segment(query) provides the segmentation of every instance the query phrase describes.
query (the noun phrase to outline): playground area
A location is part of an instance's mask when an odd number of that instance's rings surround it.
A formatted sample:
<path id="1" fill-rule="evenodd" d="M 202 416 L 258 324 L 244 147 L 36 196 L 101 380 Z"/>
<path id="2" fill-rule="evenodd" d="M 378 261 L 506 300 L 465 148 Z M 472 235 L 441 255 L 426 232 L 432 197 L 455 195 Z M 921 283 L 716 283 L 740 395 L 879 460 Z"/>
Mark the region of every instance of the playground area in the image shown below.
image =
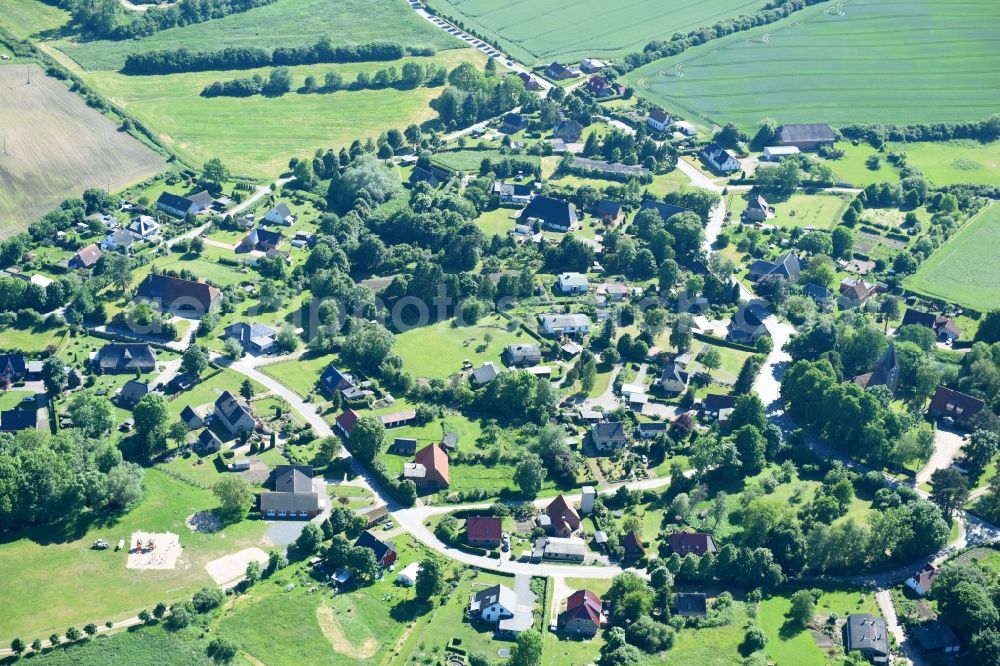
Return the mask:
<path id="1" fill-rule="evenodd" d="M 138 531 L 132 534 L 130 540 L 128 561 L 126 566 L 130 569 L 175 569 L 182 550 L 178 535 L 169 532 L 163 533 L 149 533 Z"/>

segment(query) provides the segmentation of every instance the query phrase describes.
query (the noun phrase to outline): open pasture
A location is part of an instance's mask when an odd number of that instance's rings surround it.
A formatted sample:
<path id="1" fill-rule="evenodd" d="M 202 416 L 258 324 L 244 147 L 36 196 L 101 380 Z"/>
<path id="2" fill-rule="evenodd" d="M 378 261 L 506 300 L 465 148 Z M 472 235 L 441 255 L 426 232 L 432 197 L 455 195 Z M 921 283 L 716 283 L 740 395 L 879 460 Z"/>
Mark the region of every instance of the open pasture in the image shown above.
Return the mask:
<path id="1" fill-rule="evenodd" d="M 0 238 L 11 236 L 70 196 L 80 196 L 85 189 L 93 187 L 119 189 L 153 175 L 164 168 L 166 161 L 130 135 L 121 131 L 112 120 L 90 107 L 60 81 L 46 76 L 37 65 L 11 65 L 0 68 L 0 106 L 4 111 L 4 147 L 0 149 Z"/>
<path id="2" fill-rule="evenodd" d="M 1000 247 L 1000 206 L 994 204 L 970 221 L 921 265 L 918 271 L 904 282 L 905 287 L 916 292 L 983 311 L 1000 307 L 1000 272 L 995 270 L 997 253 Z"/>
<path id="3" fill-rule="evenodd" d="M 850 0 L 814 6 L 778 23 L 731 35 L 635 70 L 624 78 L 641 94 L 695 122 L 709 126 L 731 122 L 750 129 L 766 116 L 784 122 L 827 122 L 834 124 L 889 122 L 896 123 L 979 120 L 990 116 L 1000 105 L 1000 27 L 997 4 L 991 0 L 942 3 L 929 0 Z"/>
<path id="4" fill-rule="evenodd" d="M 212 50 L 230 47 L 256 47 L 269 49 L 277 47 L 294 47 L 313 44 L 323 36 L 330 36 L 336 44 L 357 43 L 381 40 L 395 41 L 407 46 L 430 46 L 439 49 L 458 48 L 463 44 L 422 19 L 402 0 L 278 0 L 272 4 L 222 18 L 161 31 L 139 39 L 116 41 L 62 41 L 52 43 L 86 70 L 120 70 L 128 54 L 157 50 L 170 50 L 184 47 L 194 50 Z"/>
<path id="5" fill-rule="evenodd" d="M 572 61 L 587 57 L 613 58 L 640 51 L 652 39 L 668 39 L 676 32 L 684 33 L 741 14 L 754 12 L 763 7 L 764 2 L 757 0 L 710 0 L 704 3 L 685 0 L 658 1 L 652 0 L 621 0 L 617 2 L 602 0 L 516 0 L 511 3 L 498 3 L 487 0 L 440 0 L 433 3 L 435 8 L 462 21 L 466 27 L 497 41 L 513 56 L 531 65 L 555 60 Z"/>

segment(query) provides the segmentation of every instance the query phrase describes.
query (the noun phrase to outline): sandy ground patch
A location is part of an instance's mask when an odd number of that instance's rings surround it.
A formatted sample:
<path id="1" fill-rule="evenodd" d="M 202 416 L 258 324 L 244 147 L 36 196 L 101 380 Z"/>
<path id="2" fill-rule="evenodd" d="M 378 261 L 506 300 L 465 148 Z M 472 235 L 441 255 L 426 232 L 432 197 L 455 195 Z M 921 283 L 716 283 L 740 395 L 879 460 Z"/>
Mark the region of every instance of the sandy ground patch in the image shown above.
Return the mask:
<path id="1" fill-rule="evenodd" d="M 193 531 L 208 533 L 213 533 L 219 531 L 222 526 L 218 518 L 210 512 L 202 511 L 191 515 L 186 520 L 187 527 Z"/>
<path id="2" fill-rule="evenodd" d="M 214 560 L 205 565 L 206 570 L 216 583 L 220 585 L 244 577 L 248 564 L 252 561 L 257 561 L 264 565 L 268 563 L 268 554 L 262 549 L 255 547 L 251 547 Z"/>
<path id="3" fill-rule="evenodd" d="M 130 549 L 126 567 L 130 569 L 174 569 L 182 552 L 178 535 L 169 532 L 161 533 L 134 532 L 131 536 L 129 545 Z"/>
<path id="4" fill-rule="evenodd" d="M 317 607 L 316 612 L 317 620 L 322 632 L 336 652 L 355 659 L 368 659 L 378 651 L 378 643 L 372 636 L 365 639 L 360 646 L 353 645 L 347 638 L 332 609 L 328 607 Z"/>

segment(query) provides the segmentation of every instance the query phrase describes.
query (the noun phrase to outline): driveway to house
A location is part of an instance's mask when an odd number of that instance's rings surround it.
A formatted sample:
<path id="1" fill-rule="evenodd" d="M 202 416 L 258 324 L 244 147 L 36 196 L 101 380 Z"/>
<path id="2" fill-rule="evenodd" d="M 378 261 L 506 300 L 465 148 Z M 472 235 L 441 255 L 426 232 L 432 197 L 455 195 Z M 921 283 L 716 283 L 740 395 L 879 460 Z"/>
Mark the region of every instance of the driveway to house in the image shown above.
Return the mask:
<path id="1" fill-rule="evenodd" d="M 551 592 L 550 619 L 550 625 L 555 627 L 558 623 L 558 617 L 561 603 L 574 591 L 566 585 L 566 581 L 564 576 L 552 576 L 553 584 Z"/>
<path id="2" fill-rule="evenodd" d="M 789 324 L 780 321 L 772 314 L 762 322 L 769 332 L 773 342 L 773 347 L 754 383 L 753 390 L 758 394 L 767 409 L 780 404 L 780 380 L 792 359 L 782 348 L 794 333 L 794 328 Z"/>
<path id="3" fill-rule="evenodd" d="M 622 366 L 619 364 L 612 370 L 608 385 L 604 392 L 593 398 L 584 399 L 578 406 L 582 409 L 594 409 L 600 406 L 603 411 L 612 411 L 618 407 L 620 403 L 614 392 L 614 384 L 616 379 L 622 370 Z"/>
<path id="4" fill-rule="evenodd" d="M 917 652 L 910 649 L 910 644 L 903 630 L 898 621 L 896 613 L 890 592 L 885 589 L 879 589 L 876 593 L 876 599 L 886 623 L 887 631 L 894 636 L 904 656 L 894 659 L 894 663 L 922 666 L 922 660 L 911 658 L 911 652 Z"/>
<path id="5" fill-rule="evenodd" d="M 949 467 L 960 452 L 963 442 L 962 435 L 957 431 L 938 428 L 935 433 L 934 451 L 927 463 L 916 475 L 916 481 L 917 485 L 927 482 L 936 470 Z"/>

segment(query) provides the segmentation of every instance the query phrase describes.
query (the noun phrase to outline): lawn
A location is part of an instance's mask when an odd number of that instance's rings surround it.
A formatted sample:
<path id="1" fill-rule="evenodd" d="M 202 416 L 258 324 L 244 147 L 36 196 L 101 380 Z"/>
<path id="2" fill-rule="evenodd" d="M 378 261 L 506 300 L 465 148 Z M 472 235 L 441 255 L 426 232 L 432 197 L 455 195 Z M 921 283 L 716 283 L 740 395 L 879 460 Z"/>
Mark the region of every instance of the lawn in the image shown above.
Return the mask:
<path id="1" fill-rule="evenodd" d="M 511 4 L 499 4 L 485 0 L 439 0 L 432 5 L 441 12 L 462 21 L 464 26 L 500 43 L 509 54 L 529 64 L 547 64 L 555 59 L 572 62 L 584 57 L 617 58 L 631 52 L 640 52 L 651 39 L 668 39 L 673 33 L 684 33 L 742 13 L 749 13 L 762 7 L 764 3 L 741 0 L 712 0 L 700 3 L 682 2 L 657 2 L 653 0 L 628 0 L 612 3 L 601 0 L 582 0 L 574 3 L 569 0 L 518 0 Z"/>
<path id="2" fill-rule="evenodd" d="M 62 342 L 66 334 L 66 329 L 62 327 L 47 329 L 43 325 L 36 328 L 22 329 L 11 327 L 0 329 L 0 350 L 19 351 L 27 353 L 35 353 L 43 351 L 51 345 L 58 347 Z"/>
<path id="3" fill-rule="evenodd" d="M 866 164 L 866 160 L 877 151 L 872 146 L 866 143 L 862 143 L 856 146 L 847 141 L 841 141 L 834 146 L 839 150 L 844 151 L 844 155 L 836 160 L 831 160 L 815 157 L 831 167 L 839 180 L 859 188 L 875 183 L 887 182 L 894 183 L 899 181 L 899 175 L 897 170 L 883 159 L 878 169 L 870 169 Z M 906 149 L 915 144 L 907 144 Z"/>
<path id="4" fill-rule="evenodd" d="M 906 289 L 983 311 L 1000 306 L 1000 272 L 986 269 L 995 266 L 1000 236 L 1000 206 L 992 205 L 969 222 L 924 262 L 915 274 L 904 281 Z"/>
<path id="5" fill-rule="evenodd" d="M 728 666 L 742 663 L 742 657 L 737 649 L 744 639 L 745 631 L 746 612 L 742 602 L 733 602 L 733 622 L 720 627 L 681 630 L 677 635 L 673 648 L 657 657 L 645 655 L 642 664 L 675 664 L 679 666 L 688 666 L 695 663 L 701 666 Z"/>
<path id="6" fill-rule="evenodd" d="M 262 372 L 304 397 L 313 391 L 316 383 L 323 371 L 328 365 L 336 360 L 335 355 L 305 355 L 298 359 L 265 365 L 260 368 Z"/>
<path id="7" fill-rule="evenodd" d="M 901 151 L 907 154 L 907 163 L 920 169 L 933 184 L 939 186 L 960 183 L 995 184 L 1000 182 L 1000 140 L 985 144 L 971 140 L 956 140 L 947 142 L 891 144 L 887 148 L 891 151 Z"/>
<path id="8" fill-rule="evenodd" d="M 68 13 L 56 7 L 34 0 L 5 0 L 3 4 L 3 10 L 0 14 L 0 27 L 9 31 L 19 38 L 24 39 L 58 28 L 65 24 L 69 17 Z"/>
<path id="9" fill-rule="evenodd" d="M 262 545 L 263 523 L 247 521 L 226 528 L 223 532 L 211 535 L 191 532 L 184 524 L 185 517 L 197 511 L 214 508 L 217 503 L 211 492 L 194 487 L 152 469 L 145 473 L 146 494 L 141 503 L 128 514 L 108 519 L 96 517 L 91 522 L 84 518 L 64 527 L 39 528 L 0 543 L 0 570 L 18 573 L 7 577 L 0 593 L 0 624 L 9 636 L 22 635 L 28 640 L 63 631 L 69 626 L 123 619 L 162 600 L 170 601 L 188 597 L 199 588 L 213 583 L 204 568 L 206 562 L 245 547 Z M 96 538 L 104 538 L 112 544 L 123 538 L 127 541 L 135 530 L 159 532 L 170 531 L 180 536 L 184 552 L 178 568 L 172 570 L 138 571 L 125 569 L 126 551 L 93 551 L 89 546 Z"/>
<path id="10" fill-rule="evenodd" d="M 514 221 L 511 216 L 516 212 L 511 209 L 501 207 L 493 210 L 483 212 L 476 220 L 476 224 L 483 232 L 487 237 L 492 236 L 506 236 L 514 227 Z"/>
<path id="11" fill-rule="evenodd" d="M 271 68 L 233 72 L 200 72 L 153 76 L 129 76 L 110 71 L 80 71 L 81 76 L 160 135 L 168 147 L 183 159 L 198 164 L 219 156 L 234 172 L 272 179 L 287 169 L 289 157 L 311 155 L 319 148 L 325 149 L 348 144 L 356 138 L 375 137 L 388 128 L 429 121 L 436 114 L 427 104 L 441 93 L 442 88 L 418 87 L 411 90 L 387 89 L 350 91 L 344 90 L 329 94 L 301 94 L 295 91 L 309 74 L 321 81 L 327 72 L 337 71 L 350 83 L 360 71 L 372 73 L 387 66 L 383 61 L 334 65 L 324 64 L 291 67 L 293 91 L 280 97 L 200 97 L 201 90 L 214 81 L 261 74 L 266 77 Z M 485 56 L 467 47 L 441 52 L 433 58 L 416 58 L 421 63 L 432 61 L 450 68 L 469 60 L 481 64 Z M 399 69 L 405 61 L 391 63 Z"/>
<path id="12" fill-rule="evenodd" d="M 852 197 L 848 195 L 830 194 L 794 194 L 786 201 L 769 202 L 775 210 L 775 216 L 767 223 L 786 228 L 797 227 L 804 228 L 809 227 L 820 229 L 831 229 L 839 223 Z"/>
<path id="13" fill-rule="evenodd" d="M 105 666 L 109 664 L 157 664 L 161 666 L 211 666 L 218 664 L 206 654 L 204 641 L 199 642 L 196 633 L 202 630 L 194 627 L 178 632 L 168 632 L 163 626 L 148 626 L 139 631 L 128 631 L 116 633 L 112 636 L 102 635 L 93 640 L 83 641 L 44 653 L 41 657 L 32 657 L 30 662 L 53 666 Z M 47 644 L 47 639 L 43 637 L 43 643 Z"/>
<path id="14" fill-rule="evenodd" d="M 178 394 L 171 399 L 170 408 L 172 417 L 179 418 L 181 412 L 187 404 L 194 408 L 214 403 L 223 391 L 227 390 L 238 396 L 244 377 L 232 370 L 223 369 L 218 371 L 206 371 L 201 381 L 189 390 Z M 251 380 L 256 395 L 266 392 L 265 387 Z"/>
<path id="15" fill-rule="evenodd" d="M 431 325 L 412 329 L 396 336 L 394 351 L 404 359 L 405 366 L 414 376 L 446 378 L 461 371 L 463 361 L 468 358 L 476 367 L 489 360 L 501 366 L 500 356 L 507 345 L 518 343 L 530 343 L 534 340 L 521 331 L 512 332 L 507 329 L 508 322 L 502 318 L 496 315 L 481 318 L 476 324 L 468 326 L 454 326 L 451 319 Z M 488 343 L 485 337 L 488 333 L 493 338 Z"/>
<path id="16" fill-rule="evenodd" d="M 230 47 L 260 47 L 267 48 L 311 45 L 324 36 L 330 36 L 336 44 L 391 40 L 410 46 L 430 46 L 440 49 L 458 48 L 461 43 L 419 17 L 401 0 L 342 0 L 332 3 L 327 0 L 278 0 L 272 4 L 222 18 L 162 31 L 139 39 L 116 41 L 60 41 L 53 44 L 65 52 L 84 68 L 91 70 L 118 70 L 128 54 L 161 49 L 188 48 L 192 50 L 219 49 Z"/>
<path id="17" fill-rule="evenodd" d="M 483 159 L 488 159 L 496 161 L 510 157 L 521 161 L 525 161 L 540 165 L 541 157 L 529 155 L 507 155 L 495 150 L 458 150 L 435 153 L 432 158 L 432 162 L 453 170 L 474 174 L 478 174 Z"/>
<path id="18" fill-rule="evenodd" d="M 889 122 L 898 123 L 979 120 L 989 117 L 1000 106 L 1000 88 L 996 72 L 1000 71 L 1000 53 L 994 46 L 1000 34 L 1000 24 L 982 19 L 996 14 L 994 0 L 974 0 L 958 4 L 919 0 L 853 0 L 843 4 L 842 14 L 830 3 L 803 10 L 777 23 L 734 34 L 688 50 L 672 58 L 660 59 L 623 77 L 640 94 L 689 119 L 721 125 L 729 121 L 750 129 L 768 116 L 780 122 L 828 122 L 834 124 Z M 925 94 L 930 88 L 936 92 L 931 100 Z"/>

